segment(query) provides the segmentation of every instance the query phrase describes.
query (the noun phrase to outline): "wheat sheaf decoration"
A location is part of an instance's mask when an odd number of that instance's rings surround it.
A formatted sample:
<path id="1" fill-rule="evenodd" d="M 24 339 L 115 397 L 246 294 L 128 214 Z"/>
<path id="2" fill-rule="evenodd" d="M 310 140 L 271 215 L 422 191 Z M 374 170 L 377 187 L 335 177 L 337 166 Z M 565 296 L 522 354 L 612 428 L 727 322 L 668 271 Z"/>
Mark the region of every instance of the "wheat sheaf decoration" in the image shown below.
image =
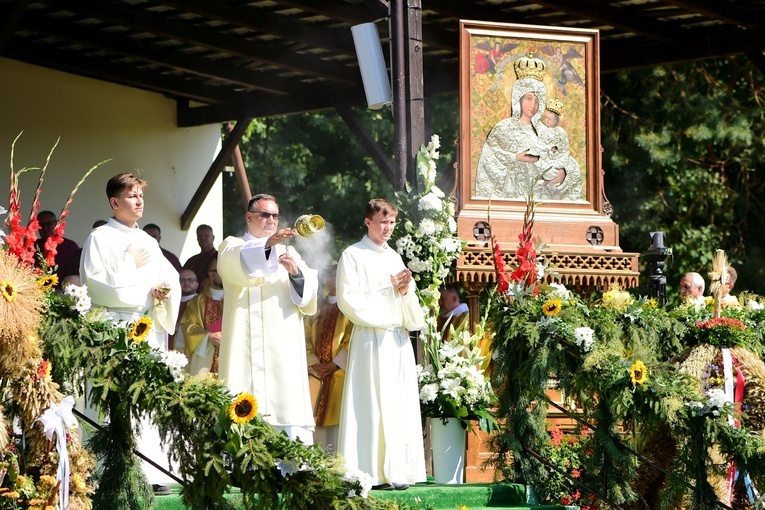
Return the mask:
<path id="1" fill-rule="evenodd" d="M 721 300 L 723 290 L 728 278 L 728 272 L 730 268 L 730 264 L 725 251 L 719 249 L 715 251 L 712 261 L 712 269 L 708 274 L 710 281 L 710 292 L 715 301 L 714 306 L 714 318 L 719 318 L 721 310 Z"/>
<path id="2" fill-rule="evenodd" d="M 7 251 L 0 249 L 0 376 L 11 373 L 18 368 L 19 360 L 27 359 L 38 354 L 38 343 L 35 334 L 41 319 L 42 303 L 43 295 L 37 284 L 37 277 L 28 265 L 21 263 L 18 258 Z"/>

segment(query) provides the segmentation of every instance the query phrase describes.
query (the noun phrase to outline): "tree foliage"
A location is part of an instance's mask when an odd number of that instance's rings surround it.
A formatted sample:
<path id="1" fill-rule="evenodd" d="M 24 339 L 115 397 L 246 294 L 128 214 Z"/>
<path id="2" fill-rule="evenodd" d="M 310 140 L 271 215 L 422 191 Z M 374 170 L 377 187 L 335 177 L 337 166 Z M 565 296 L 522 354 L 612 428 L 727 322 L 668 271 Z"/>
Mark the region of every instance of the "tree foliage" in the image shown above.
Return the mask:
<path id="1" fill-rule="evenodd" d="M 621 230 L 621 247 L 626 251 L 642 252 L 649 246 L 649 231 L 664 230 L 674 254 L 673 264 L 667 272 L 670 294 L 676 294 L 676 284 L 683 272 L 696 271 L 706 276 L 715 248 L 725 249 L 734 266 L 738 266 L 740 276 L 737 289 L 747 289 L 762 293 L 765 289 L 765 273 L 761 263 L 765 240 L 760 234 L 765 218 L 761 197 L 765 181 L 765 153 L 763 143 L 763 75 L 743 56 L 603 75 L 602 141 L 604 150 L 605 190 L 616 211 L 614 217 Z"/>
<path id="2" fill-rule="evenodd" d="M 290 221 L 305 213 L 321 214 L 330 225 L 335 236 L 334 256 L 365 233 L 362 219 L 364 207 L 369 199 L 379 197 L 394 201 L 395 189 L 380 170 L 336 112 L 329 111 L 253 120 L 243 139 L 241 149 L 251 188 L 253 193 L 270 193 L 278 198 L 282 214 Z M 457 147 L 453 144 L 457 131 L 456 96 L 432 99 L 432 124 L 435 132 L 442 135 L 444 140 L 441 161 L 444 166 L 452 164 Z M 372 111 L 360 108 L 353 110 L 369 134 L 391 158 L 394 152 L 393 119 L 390 109 Z M 225 178 L 224 183 L 224 235 L 240 235 L 245 229 L 243 208 L 234 178 Z M 454 176 L 448 172 L 442 172 L 450 181 L 444 189 L 448 192 L 453 188 Z"/>

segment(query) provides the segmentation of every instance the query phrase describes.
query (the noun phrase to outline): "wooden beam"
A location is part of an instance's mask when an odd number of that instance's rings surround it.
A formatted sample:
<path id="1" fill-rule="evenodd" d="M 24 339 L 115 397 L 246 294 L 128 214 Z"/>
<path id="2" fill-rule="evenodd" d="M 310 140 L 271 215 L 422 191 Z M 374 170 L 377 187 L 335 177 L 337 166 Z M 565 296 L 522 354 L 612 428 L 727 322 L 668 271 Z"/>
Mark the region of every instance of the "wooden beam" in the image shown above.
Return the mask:
<path id="1" fill-rule="evenodd" d="M 427 10 L 436 12 L 443 15 L 459 19 L 515 23 L 532 23 L 531 18 L 520 12 L 509 12 L 504 10 L 502 5 L 484 5 L 473 2 L 467 2 L 464 0 L 439 0 L 435 2 L 429 2 L 427 6 Z"/>
<path id="2" fill-rule="evenodd" d="M 11 2 L 8 7 L 0 10 L 1 13 L 0 20 L 5 20 L 0 23 L 0 54 L 2 54 L 7 43 L 13 35 L 23 14 L 26 10 L 30 0 L 18 0 Z"/>
<path id="3" fill-rule="evenodd" d="M 231 161 L 234 168 L 234 173 L 239 191 L 241 201 L 243 205 L 243 210 L 246 211 L 252 195 L 246 170 L 244 165 L 239 143 L 238 142 L 232 153 L 232 157 Z M 227 138 L 230 137 L 234 129 L 234 123 L 226 123 L 224 127 Z"/>
<path id="4" fill-rule="evenodd" d="M 654 39 L 674 40 L 679 34 L 674 27 L 668 27 L 663 24 L 641 21 L 640 13 L 636 9 L 625 7 L 614 7 L 601 1 L 591 0 L 577 0 L 573 2 L 566 0 L 534 0 L 536 4 L 559 10 L 582 20 L 592 20 Z"/>
<path id="5" fill-rule="evenodd" d="M 735 26 L 739 26 L 752 28 L 765 25 L 765 18 L 762 11 L 758 11 L 754 9 L 750 9 L 745 12 L 734 2 L 722 2 L 715 0 L 662 0 L 666 3 L 698 14 L 713 19 Z"/>
<path id="6" fill-rule="evenodd" d="M 299 9 L 328 17 L 328 18 L 354 24 L 370 22 L 374 21 L 379 15 L 367 10 L 359 9 L 350 3 L 333 1 L 331 2 L 324 2 L 313 0 L 279 0 L 278 4 Z"/>
<path id="7" fill-rule="evenodd" d="M 317 48 L 321 48 L 345 55 L 355 56 L 355 50 L 351 38 L 338 29 L 333 30 L 294 21 L 284 16 L 273 15 L 262 9 L 258 9 L 243 5 L 235 5 L 224 2 L 211 2 L 207 0 L 157 0 L 160 4 L 172 7 L 183 13 L 190 12 L 212 19 L 222 21 L 234 25 L 269 34 L 273 34 L 285 39 L 305 43 Z M 340 36 L 341 32 L 346 37 Z"/>
<path id="8" fill-rule="evenodd" d="M 230 159 L 250 123 L 251 119 L 239 119 L 228 137 L 224 139 L 221 149 L 188 205 L 181 217 L 181 229 L 185 231 L 189 229 L 193 220 L 200 208 L 226 164 Z"/>
<path id="9" fill-rule="evenodd" d="M 205 106 L 187 107 L 179 103 L 177 116 L 179 127 L 188 127 L 228 121 L 244 116 L 248 118 L 257 118 L 323 110 L 333 108 L 337 106 L 353 106 L 365 104 L 365 95 L 362 85 L 352 88 L 326 88 L 322 89 L 315 87 L 301 94 L 273 97 L 249 98 L 242 96 L 239 101 L 231 101 L 225 104 Z"/>
<path id="10" fill-rule="evenodd" d="M 54 48 L 47 44 L 34 42 L 28 38 L 15 38 L 8 42 L 4 56 L 29 63 L 78 75 L 167 95 L 176 99 L 181 97 L 208 104 L 222 103 L 232 98 L 218 87 L 212 87 L 171 76 L 166 76 L 122 63 L 114 63 L 106 59 L 88 56 L 79 52 L 60 50 Z"/>
<path id="11" fill-rule="evenodd" d="M 713 58 L 745 53 L 763 51 L 765 47 L 765 42 L 758 30 L 731 30 L 715 32 L 711 32 L 707 29 L 690 32 L 683 38 L 682 45 L 675 41 L 651 44 L 615 44 L 603 45 L 601 52 L 601 72 L 608 72 L 622 71 L 646 67 Z"/>
<path id="12" fill-rule="evenodd" d="M 143 39 L 137 39 L 105 32 L 98 27 L 94 29 L 65 23 L 58 19 L 42 16 L 36 13 L 35 16 L 27 16 L 22 19 L 21 27 L 42 35 L 51 35 L 72 42 L 115 53 L 203 77 L 278 94 L 297 91 L 301 89 L 294 79 L 281 78 L 273 74 L 250 70 L 221 61 L 196 56 L 179 51 L 177 46 L 160 46 Z"/>
<path id="13" fill-rule="evenodd" d="M 352 24 L 353 25 L 377 20 L 374 15 L 370 16 L 365 12 L 345 3 L 337 2 L 318 2 L 314 0 L 279 0 L 279 4 L 290 6 Z M 459 35 L 456 30 L 450 31 L 432 27 L 426 27 L 424 43 L 429 47 L 457 52 Z M 379 24 L 381 38 L 392 37 L 388 33 L 388 27 L 383 24 Z M 388 17 L 388 10 L 384 14 L 380 11 L 378 17 Z"/>
<path id="14" fill-rule="evenodd" d="M 362 146 L 376 164 L 383 174 L 393 186 L 396 186 L 395 169 L 393 163 L 386 153 L 382 150 L 377 142 L 371 137 L 358 118 L 349 107 L 336 107 L 335 109 Z"/>
<path id="15" fill-rule="evenodd" d="M 190 127 L 215 123 L 223 123 L 231 121 L 240 116 L 251 118 L 257 118 L 347 107 L 366 106 L 366 101 L 363 87 L 359 84 L 357 87 L 340 89 L 329 87 L 305 86 L 303 90 L 293 94 L 277 97 L 245 95 L 231 96 L 229 101 L 220 104 L 191 107 L 185 102 L 178 102 L 177 115 L 178 127 Z M 456 92 L 458 85 L 458 72 L 457 63 L 445 63 L 432 61 L 428 65 L 425 74 L 429 77 L 425 85 L 426 95 Z"/>
<path id="16" fill-rule="evenodd" d="M 351 67 L 308 55 L 304 55 L 276 45 L 262 43 L 246 39 L 234 33 L 228 34 L 188 22 L 180 22 L 138 8 L 138 6 L 124 7 L 99 0 L 61 0 L 67 9 L 72 9 L 79 14 L 87 14 L 97 19 L 106 20 L 113 24 L 184 42 L 193 46 L 200 46 L 212 51 L 222 52 L 242 58 L 260 62 L 337 82 L 354 83 L 357 79 L 357 71 Z"/>

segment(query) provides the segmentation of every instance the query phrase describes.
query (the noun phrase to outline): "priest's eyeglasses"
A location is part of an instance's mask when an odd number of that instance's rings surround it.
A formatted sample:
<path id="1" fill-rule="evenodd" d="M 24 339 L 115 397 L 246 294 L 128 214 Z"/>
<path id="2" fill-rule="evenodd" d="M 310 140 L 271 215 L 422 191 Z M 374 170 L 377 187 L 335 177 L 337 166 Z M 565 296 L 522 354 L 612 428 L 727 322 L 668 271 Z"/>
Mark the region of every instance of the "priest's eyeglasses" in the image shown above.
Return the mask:
<path id="1" fill-rule="evenodd" d="M 273 219 L 278 221 L 280 219 L 281 215 L 278 213 L 271 213 L 263 211 L 258 211 L 252 210 L 247 212 L 254 214 L 255 214 L 266 220 L 270 218 L 274 218 Z"/>

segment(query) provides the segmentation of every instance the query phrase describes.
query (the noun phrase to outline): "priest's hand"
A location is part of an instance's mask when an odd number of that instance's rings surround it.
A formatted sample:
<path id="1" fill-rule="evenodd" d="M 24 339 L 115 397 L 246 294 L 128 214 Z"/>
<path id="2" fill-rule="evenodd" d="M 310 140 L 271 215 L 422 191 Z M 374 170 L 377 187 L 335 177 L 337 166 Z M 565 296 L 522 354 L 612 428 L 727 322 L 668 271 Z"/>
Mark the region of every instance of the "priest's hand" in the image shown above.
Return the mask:
<path id="1" fill-rule="evenodd" d="M 275 245 L 281 243 L 285 240 L 294 237 L 294 231 L 289 228 L 284 228 L 286 229 L 281 229 L 271 236 L 268 239 L 265 246 L 266 248 L 270 248 Z"/>
<path id="2" fill-rule="evenodd" d="M 402 295 L 406 295 L 410 283 L 412 279 L 412 272 L 408 269 L 404 269 L 398 273 L 391 276 L 391 281 L 394 288 Z"/>
<path id="3" fill-rule="evenodd" d="M 140 268 L 141 267 L 149 262 L 150 254 L 145 248 L 138 247 L 131 244 L 124 250 L 135 260 L 136 267 Z"/>
<path id="4" fill-rule="evenodd" d="M 221 338 L 221 331 L 216 331 L 218 332 L 211 332 L 208 337 L 208 339 L 214 346 L 218 347 L 220 346 Z"/>
<path id="5" fill-rule="evenodd" d="M 157 299 L 161 302 L 167 299 L 171 289 L 170 284 L 166 282 L 162 282 L 159 286 L 152 288 L 150 292 L 153 298 Z"/>
<path id="6" fill-rule="evenodd" d="M 285 253 L 280 255 L 278 259 L 279 264 L 283 266 L 293 276 L 297 275 L 300 271 L 296 261 L 289 253 Z"/>

